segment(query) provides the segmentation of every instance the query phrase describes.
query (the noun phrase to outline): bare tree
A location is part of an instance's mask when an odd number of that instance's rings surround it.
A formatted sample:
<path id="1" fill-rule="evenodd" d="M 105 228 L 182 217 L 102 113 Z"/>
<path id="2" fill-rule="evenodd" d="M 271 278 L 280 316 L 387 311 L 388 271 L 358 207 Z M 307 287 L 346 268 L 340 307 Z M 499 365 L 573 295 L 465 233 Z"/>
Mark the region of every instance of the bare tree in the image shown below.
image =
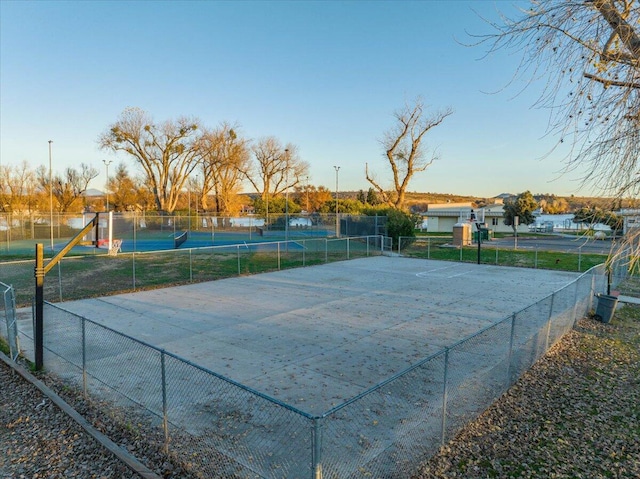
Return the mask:
<path id="1" fill-rule="evenodd" d="M 146 112 L 137 108 L 129 108 L 124 110 L 117 122 L 111 125 L 107 131 L 101 135 L 98 141 L 101 148 L 115 152 L 122 151 L 133 157 L 143 168 L 149 188 L 152 190 L 158 211 L 171 213 L 175 209 L 182 189 L 191 173 L 196 169 L 200 161 L 199 150 L 197 146 L 199 135 L 198 121 L 182 117 L 174 121 L 167 121 L 161 124 L 154 123 Z"/>
<path id="2" fill-rule="evenodd" d="M 53 195 L 56 199 L 59 212 L 63 213 L 71 210 L 76 200 L 83 197 L 91 180 L 98 176 L 99 173 L 97 169 L 81 162 L 79 171 L 74 168 L 67 168 L 62 176 L 57 174 L 51 178 L 51 183 L 50 185 L 48 171 L 44 166 L 40 166 L 36 171 L 37 180 L 43 190 L 48 191 L 51 187 Z"/>
<path id="3" fill-rule="evenodd" d="M 308 176 L 309 165 L 299 157 L 296 145 L 288 144 L 283 147 L 278 139 L 274 137 L 267 137 L 259 140 L 251 149 L 254 161 L 250 165 L 243 173 L 246 178 L 260 195 L 262 199 L 268 201 L 268 197 L 278 195 L 303 183 Z"/>
<path id="4" fill-rule="evenodd" d="M 565 159 L 566 171 L 573 171 L 577 166 L 585 167 L 587 172 L 582 179 L 584 184 L 594 186 L 604 194 L 621 199 L 625 197 L 637 198 L 640 194 L 640 3 L 636 0 L 533 0 L 528 11 L 520 11 L 513 19 L 503 15 L 499 23 L 493 23 L 496 33 L 479 37 L 480 43 L 489 42 L 490 53 L 502 49 L 514 49 L 522 53 L 522 61 L 514 78 L 526 77 L 532 81 L 547 77 L 547 83 L 536 105 L 551 108 L 550 131 L 557 134 L 559 144 L 569 144 L 571 148 Z M 640 227 L 627 237 L 627 245 L 639 250 Z"/>
<path id="5" fill-rule="evenodd" d="M 238 127 L 223 122 L 218 128 L 209 131 L 205 130 L 199 143 L 202 158 L 201 169 L 203 178 L 200 199 L 203 209 L 208 209 L 208 196 L 212 191 L 215 196 L 217 213 L 229 214 L 238 208 L 237 195 L 244 177 L 243 172 L 248 169 L 250 160 L 249 141 L 238 136 Z"/>
<path id="6" fill-rule="evenodd" d="M 640 192 L 640 4 L 634 0 L 539 0 L 531 3 L 530 9 L 519 14 L 515 19 L 503 16 L 501 22 L 493 24 L 498 33 L 479 37 L 482 42 L 490 42 L 490 52 L 505 48 L 522 52 L 523 56 L 516 78 L 549 78 L 538 102 L 538 106 L 549 107 L 552 113 L 550 130 L 558 135 L 558 141 L 572 146 L 566 158 L 567 171 L 579 166 L 587 166 L 587 174 L 583 178 L 584 183 L 597 187 L 604 194 L 618 196 L 637 196 Z"/>
<path id="7" fill-rule="evenodd" d="M 421 98 L 417 98 L 412 105 L 406 104 L 404 108 L 394 113 L 396 125 L 386 133 L 384 138 L 381 142 L 384 148 L 386 158 L 392 171 L 393 187 L 392 191 L 385 189 L 368 170 L 368 164 L 365 172 L 367 181 L 371 184 L 380 196 L 382 201 L 398 209 L 403 209 L 404 205 L 406 192 L 410 182 L 415 175 L 426 170 L 438 157 L 434 154 L 428 159 L 422 141 L 425 134 L 433 128 L 441 124 L 443 120 L 454 112 L 450 108 L 425 116 L 425 107 Z"/>

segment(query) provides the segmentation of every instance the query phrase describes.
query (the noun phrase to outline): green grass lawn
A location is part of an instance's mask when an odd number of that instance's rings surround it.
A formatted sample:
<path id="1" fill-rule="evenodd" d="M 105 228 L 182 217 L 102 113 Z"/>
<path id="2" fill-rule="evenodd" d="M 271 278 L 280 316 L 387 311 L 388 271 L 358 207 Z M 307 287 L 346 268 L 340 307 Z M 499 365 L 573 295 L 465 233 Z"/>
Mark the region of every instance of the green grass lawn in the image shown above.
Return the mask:
<path id="1" fill-rule="evenodd" d="M 45 279 L 45 300 L 52 301 L 78 299 L 183 284 L 313 265 L 380 254 L 379 250 L 363 241 L 340 239 L 318 239 L 296 244 L 289 249 L 282 245 L 279 250 L 274 247 L 257 250 L 245 246 L 223 248 L 181 249 L 162 252 L 149 252 L 111 256 L 100 254 L 66 257 L 48 273 Z M 505 249 L 482 248 L 480 262 L 486 264 L 583 272 L 607 259 L 605 255 Z M 460 249 L 442 246 L 451 240 L 450 236 L 430 237 L 429 241 L 408 241 L 401 249 L 402 254 L 409 257 L 448 261 L 477 262 L 477 247 L 473 246 Z M 34 260 L 0 263 L 0 281 L 15 286 L 17 304 L 21 306 L 29 305 L 35 289 Z"/>

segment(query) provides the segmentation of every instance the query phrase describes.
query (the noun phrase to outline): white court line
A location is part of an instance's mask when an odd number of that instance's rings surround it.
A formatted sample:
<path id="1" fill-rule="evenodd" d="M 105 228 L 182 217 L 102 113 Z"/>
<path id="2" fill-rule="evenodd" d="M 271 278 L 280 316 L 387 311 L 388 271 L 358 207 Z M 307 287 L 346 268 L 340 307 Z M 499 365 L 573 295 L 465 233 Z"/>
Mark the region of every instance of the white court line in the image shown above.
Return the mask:
<path id="1" fill-rule="evenodd" d="M 448 278 L 452 278 L 469 274 L 471 273 L 471 270 L 470 270 L 457 274 L 446 277 Z"/>
<path id="2" fill-rule="evenodd" d="M 417 277 L 425 277 L 429 274 L 435 272 L 450 269 L 455 269 L 460 267 L 460 265 L 456 265 L 454 266 L 448 266 L 434 269 L 422 272 L 416 274 Z"/>

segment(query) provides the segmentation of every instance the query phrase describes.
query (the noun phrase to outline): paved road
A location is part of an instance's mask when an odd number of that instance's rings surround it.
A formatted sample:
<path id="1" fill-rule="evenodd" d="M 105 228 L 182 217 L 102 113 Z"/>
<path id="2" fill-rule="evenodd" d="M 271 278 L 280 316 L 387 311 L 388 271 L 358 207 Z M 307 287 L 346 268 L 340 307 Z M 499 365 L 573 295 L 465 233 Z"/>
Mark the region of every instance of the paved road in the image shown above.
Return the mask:
<path id="1" fill-rule="evenodd" d="M 591 253 L 608 254 L 612 247 L 612 240 L 597 240 L 580 237 L 546 236 L 542 237 L 521 237 L 517 239 L 517 249 L 535 249 L 551 251 L 572 252 L 576 253 L 581 250 L 584 253 Z M 483 245 L 505 248 L 509 247 L 513 248 L 515 239 L 511 237 L 494 239 Z"/>

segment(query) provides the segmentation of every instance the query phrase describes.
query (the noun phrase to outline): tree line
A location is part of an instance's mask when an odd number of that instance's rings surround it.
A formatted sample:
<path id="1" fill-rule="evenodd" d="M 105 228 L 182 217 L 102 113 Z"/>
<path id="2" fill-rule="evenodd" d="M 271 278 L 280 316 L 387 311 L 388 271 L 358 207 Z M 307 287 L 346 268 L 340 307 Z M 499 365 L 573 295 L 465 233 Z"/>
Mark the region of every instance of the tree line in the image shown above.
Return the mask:
<path id="1" fill-rule="evenodd" d="M 387 190 L 365 164 L 365 179 L 372 185 L 367 192 L 362 191 L 356 200 L 333 198 L 331 191 L 323 186 L 312 186 L 309 181 L 309 164 L 301 158 L 297 144 L 281 142 L 275 135 L 252 140 L 242 134 L 239 125 L 223 122 L 214 128 L 205 127 L 197 118 L 181 117 L 156 123 L 150 114 L 139 108 L 127 108 L 97 139 L 101 150 L 121 155 L 127 160 L 117 165 L 114 175 L 106 179 L 110 205 L 114 211 L 141 210 L 155 210 L 163 214 L 171 214 L 185 204 L 185 197 L 194 194 L 194 209 L 224 215 L 238 214 L 246 205 L 246 195 L 240 195 L 244 186 L 249 184 L 253 191 L 250 205 L 255 212 L 267 216 L 285 211 L 332 212 L 357 213 L 366 207 L 381 204 L 400 210 L 405 210 L 406 192 L 413 177 L 428 168 L 436 158 L 435 154 L 429 158 L 421 144 L 424 135 L 451 114 L 451 109 L 428 115 L 421 97 L 394 113 L 395 126 L 387 132 L 381 142 L 392 177 L 392 188 Z M 0 211 L 47 210 L 55 198 L 55 210 L 59 212 L 75 212 L 89 208 L 85 193 L 91 180 L 99 174 L 95 168 L 81 163 L 80 169 L 67 168 L 63 174 L 52 177 L 43 165 L 32 171 L 25 162 L 18 166 L 4 166 L 0 168 Z M 128 167 L 131 162 L 140 172 L 132 176 Z"/>

